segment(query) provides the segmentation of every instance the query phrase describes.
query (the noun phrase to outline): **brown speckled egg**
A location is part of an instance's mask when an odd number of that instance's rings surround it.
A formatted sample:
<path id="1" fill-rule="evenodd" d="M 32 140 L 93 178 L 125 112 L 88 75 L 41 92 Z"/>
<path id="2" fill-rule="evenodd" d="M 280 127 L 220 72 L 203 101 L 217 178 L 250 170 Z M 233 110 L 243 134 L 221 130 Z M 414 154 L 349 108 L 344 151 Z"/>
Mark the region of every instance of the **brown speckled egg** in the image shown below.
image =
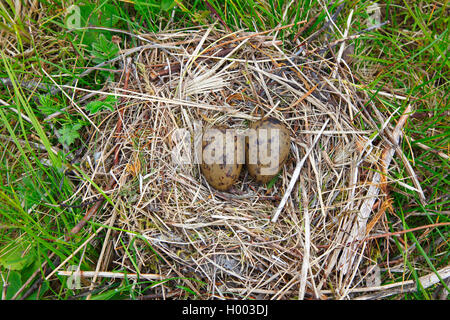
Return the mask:
<path id="1" fill-rule="evenodd" d="M 227 130 L 223 127 L 205 129 L 202 139 L 202 156 L 201 171 L 208 182 L 210 186 L 218 190 L 223 191 L 230 189 L 239 177 L 245 159 L 245 140 L 238 136 L 232 129 Z M 220 145 L 222 140 L 222 149 Z"/>
<path id="2" fill-rule="evenodd" d="M 269 117 L 253 123 L 250 125 L 250 129 L 254 129 L 254 131 L 249 130 L 249 134 L 246 140 L 246 163 L 249 173 L 257 182 L 266 183 L 276 176 L 288 157 L 290 149 L 290 133 L 287 127 L 277 119 Z M 278 137 L 278 147 L 275 141 L 276 137 Z M 277 131 L 272 129 L 278 129 Z M 255 134 L 251 134 L 253 131 Z M 279 133 L 278 135 L 274 134 Z"/>

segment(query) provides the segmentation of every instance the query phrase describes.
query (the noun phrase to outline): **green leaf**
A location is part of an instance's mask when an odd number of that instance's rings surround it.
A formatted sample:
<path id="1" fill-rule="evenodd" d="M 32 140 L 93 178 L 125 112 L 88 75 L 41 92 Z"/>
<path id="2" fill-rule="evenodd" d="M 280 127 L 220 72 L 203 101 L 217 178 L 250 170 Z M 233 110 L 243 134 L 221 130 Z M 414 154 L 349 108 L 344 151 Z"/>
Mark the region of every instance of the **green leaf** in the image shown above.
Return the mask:
<path id="1" fill-rule="evenodd" d="M 211 12 L 207 10 L 200 10 L 202 11 L 194 12 L 192 16 L 193 16 L 193 20 L 197 22 L 198 23 L 203 24 L 207 24 L 208 22 L 207 18 L 211 15 Z"/>
<path id="2" fill-rule="evenodd" d="M 193 290 L 185 286 L 179 285 L 176 286 L 176 287 L 181 289 L 189 293 L 190 293 L 195 296 L 197 295 Z"/>
<path id="3" fill-rule="evenodd" d="M 30 176 L 25 176 L 20 183 L 17 188 L 18 195 L 25 210 L 29 210 L 32 206 L 38 203 L 42 200 L 43 196 L 42 188 L 40 187 L 37 179 L 41 179 L 41 181 L 44 181 L 43 172 L 38 169 L 35 174 L 35 179 Z"/>
<path id="4" fill-rule="evenodd" d="M 89 45 L 98 40 L 100 34 L 105 35 L 110 38 L 111 36 L 111 32 L 106 30 L 98 30 L 84 29 L 85 27 L 92 26 L 112 28 L 119 22 L 119 9 L 114 5 L 103 2 L 102 6 L 98 6 L 95 4 L 78 3 L 77 6 L 80 11 L 80 24 L 79 28 L 72 31 L 69 35 L 73 33 L 77 35 L 77 41 L 81 40 L 83 44 Z"/>
<path id="5" fill-rule="evenodd" d="M 19 244 L 19 245 L 6 251 L 7 252 L 0 257 L 0 265 L 7 269 L 14 270 L 21 270 L 30 265 L 36 258 L 35 251 L 32 249 L 28 251 L 24 254 L 25 250 L 26 250 L 25 246 Z"/>
<path id="6" fill-rule="evenodd" d="M 82 126 L 82 124 L 78 123 L 77 123 L 73 125 L 64 125 L 62 129 L 58 130 L 58 132 L 60 135 L 59 141 L 63 144 L 70 145 L 78 138 L 80 137 L 78 131 Z"/>
<path id="7" fill-rule="evenodd" d="M 37 252 L 33 250 L 34 254 L 33 258 L 34 258 L 30 265 L 26 267 L 21 270 L 21 277 L 24 279 L 29 279 L 36 270 L 40 269 L 41 264 L 38 258 L 38 256 Z"/>
<path id="8" fill-rule="evenodd" d="M 148 15 L 148 13 L 152 10 L 158 9 L 162 6 L 155 3 L 150 2 L 152 1 L 144 0 L 135 0 L 134 5 L 134 7 L 138 14 L 144 16 Z"/>
<path id="9" fill-rule="evenodd" d="M 91 53 L 93 56 L 93 61 L 98 64 L 112 59 L 118 55 L 119 49 L 117 45 L 116 45 L 111 41 L 107 40 L 104 34 L 100 34 L 97 40 L 98 41 L 93 42 L 92 44 L 92 48 Z"/>
<path id="10" fill-rule="evenodd" d="M 16 271 L 13 271 L 9 273 L 8 282 L 8 288 L 6 294 L 6 300 L 10 300 L 14 295 L 21 287 L 22 286 L 22 282 L 20 273 Z"/>
<path id="11" fill-rule="evenodd" d="M 165 11 L 167 11 L 171 9 L 175 4 L 175 1 L 173 0 L 162 0 L 161 3 L 161 9 Z"/>
<path id="12" fill-rule="evenodd" d="M 268 190 L 272 188 L 277 181 L 279 177 L 279 175 L 278 173 L 275 177 L 270 180 L 267 184 L 267 188 Z"/>
<path id="13" fill-rule="evenodd" d="M 99 111 L 107 109 L 111 111 L 114 111 L 114 105 L 118 99 L 114 96 L 107 96 L 106 100 L 101 101 L 97 100 L 89 102 L 86 106 L 86 108 L 91 114 L 95 114 Z"/>
<path id="14" fill-rule="evenodd" d="M 49 288 L 49 285 L 47 281 L 43 282 L 41 287 L 40 290 L 36 290 L 29 296 L 24 300 L 38 300 L 43 297 L 43 296 Z M 37 295 L 38 293 L 40 294 L 38 299 Z"/>
<path id="15" fill-rule="evenodd" d="M 38 107 L 41 112 L 47 115 L 53 114 L 54 113 L 60 111 L 61 107 L 61 105 L 53 100 L 53 98 L 49 95 L 39 95 L 39 103 Z"/>
<path id="16" fill-rule="evenodd" d="M 119 22 L 119 10 L 114 5 L 110 4 L 105 4 L 101 6 L 101 12 L 98 17 L 98 25 L 100 26 L 107 27 L 111 28 Z"/>
<path id="17" fill-rule="evenodd" d="M 118 294 L 117 290 L 116 289 L 112 289 L 114 290 L 111 290 L 101 293 L 97 295 L 93 295 L 91 296 L 91 300 L 107 300 L 111 299 Z"/>

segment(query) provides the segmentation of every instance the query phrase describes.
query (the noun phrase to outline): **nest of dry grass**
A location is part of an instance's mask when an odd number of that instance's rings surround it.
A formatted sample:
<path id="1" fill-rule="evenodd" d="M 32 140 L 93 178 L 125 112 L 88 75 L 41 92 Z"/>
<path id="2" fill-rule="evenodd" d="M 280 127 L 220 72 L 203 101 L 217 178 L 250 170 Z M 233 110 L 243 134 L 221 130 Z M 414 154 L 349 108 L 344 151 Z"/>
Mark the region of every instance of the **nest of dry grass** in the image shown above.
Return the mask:
<path id="1" fill-rule="evenodd" d="M 276 40 L 277 29 L 266 33 L 229 33 L 216 27 L 184 29 L 147 36 L 148 45 L 125 52 L 120 62 L 130 70 L 127 88 L 123 86 L 125 75 L 98 94 L 114 94 L 121 100 L 114 115 L 104 113 L 105 118 L 97 128 L 82 162 L 84 170 L 98 186 L 107 189 L 108 179 L 114 179 L 116 186 L 106 192 L 112 203 L 97 211 L 92 220 L 124 231 L 108 232 L 98 264 L 99 271 L 125 270 L 130 273 L 150 274 L 163 278 L 175 278 L 203 298 L 213 297 L 273 299 L 351 297 L 356 288 L 364 286 L 372 262 L 365 249 L 368 237 L 377 233 L 379 215 L 390 206 L 384 199 L 383 188 L 387 181 L 379 172 L 385 171 L 392 157 L 389 140 L 380 136 L 380 124 L 384 128 L 388 122 L 379 114 L 376 122 L 370 116 L 368 98 L 359 89 L 343 50 L 352 42 L 338 41 L 333 44 L 335 54 L 324 57 L 331 45 L 317 40 L 300 49 L 293 44 Z M 244 170 L 235 186 L 228 192 L 220 192 L 210 188 L 200 172 L 198 165 L 177 163 L 173 158 L 175 143 L 171 135 L 178 127 L 193 131 L 196 121 L 206 126 L 225 125 L 231 128 L 246 129 L 249 122 L 268 115 L 277 118 L 291 129 L 291 154 L 277 180 L 267 186 L 255 183 Z M 100 195 L 92 183 L 84 183 L 79 191 L 86 202 Z M 288 199 L 275 222 L 270 221 L 284 196 Z M 299 163 L 302 167 L 298 178 L 292 175 Z M 119 114 L 123 122 L 121 131 L 116 133 Z M 133 248 L 137 254 L 134 263 L 128 255 Z M 391 142 L 399 139 L 399 132 L 393 130 Z M 292 179 L 295 184 L 291 192 L 286 192 Z M 114 163 L 115 153 L 119 162 Z"/>

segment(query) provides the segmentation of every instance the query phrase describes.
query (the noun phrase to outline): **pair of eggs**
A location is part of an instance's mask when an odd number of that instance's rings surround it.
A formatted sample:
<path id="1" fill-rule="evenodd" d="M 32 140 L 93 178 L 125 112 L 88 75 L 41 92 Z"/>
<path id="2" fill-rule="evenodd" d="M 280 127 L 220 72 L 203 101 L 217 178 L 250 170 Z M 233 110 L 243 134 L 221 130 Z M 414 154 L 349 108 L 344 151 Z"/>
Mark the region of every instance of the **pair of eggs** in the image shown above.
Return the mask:
<path id="1" fill-rule="evenodd" d="M 201 171 L 205 178 L 212 187 L 221 191 L 225 191 L 229 189 L 234 185 L 240 174 L 244 163 L 246 164 L 250 176 L 260 183 L 266 183 L 277 175 L 288 156 L 290 148 L 290 136 L 288 128 L 277 119 L 269 117 L 255 122 L 250 125 L 248 132 L 245 136 L 240 136 L 222 127 L 206 129 L 203 134 L 202 141 L 202 156 Z"/>

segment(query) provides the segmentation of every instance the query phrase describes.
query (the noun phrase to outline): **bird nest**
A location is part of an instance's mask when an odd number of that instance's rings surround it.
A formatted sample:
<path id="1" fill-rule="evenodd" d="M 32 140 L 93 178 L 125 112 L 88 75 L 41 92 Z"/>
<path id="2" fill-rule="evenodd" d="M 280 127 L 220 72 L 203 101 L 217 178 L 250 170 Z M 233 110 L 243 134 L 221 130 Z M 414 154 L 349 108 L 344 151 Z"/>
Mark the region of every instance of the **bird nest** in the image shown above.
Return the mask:
<path id="1" fill-rule="evenodd" d="M 354 297 L 356 288 L 363 286 L 373 263 L 366 249 L 368 242 L 376 236 L 380 216 L 389 205 L 384 196 L 384 188 L 387 182 L 385 173 L 392 158 L 393 146 L 400 137 L 401 119 L 388 138 L 382 133 L 389 123 L 375 108 L 352 74 L 346 48 L 352 44 L 348 38 L 330 44 L 317 40 L 304 42 L 302 46 L 276 39 L 281 28 L 259 33 L 229 32 L 214 26 L 166 32 L 139 37 L 145 42 L 143 46 L 122 51 L 117 61 L 122 67 L 121 77 L 100 91 L 90 91 L 89 97 L 115 95 L 118 100 L 115 113 L 98 112 L 102 119 L 91 135 L 81 166 L 91 182 L 84 183 L 79 191 L 85 201 L 104 197 L 104 207 L 93 205 L 84 219 L 108 226 L 97 266 L 97 278 L 123 272 L 140 275 L 140 280 L 157 280 L 154 291 L 164 297 L 182 298 L 179 288 L 183 288 L 203 299 L 212 297 L 273 299 Z M 265 116 L 274 117 L 286 125 L 291 133 L 291 148 L 289 157 L 278 176 L 267 184 L 258 184 L 243 169 L 233 188 L 226 192 L 212 189 L 202 175 L 198 164 L 181 161 L 177 154 L 189 154 L 190 144 L 181 144 L 173 134 L 181 128 L 192 134 L 199 124 L 204 127 L 222 125 L 236 129 L 247 129 L 250 123 Z"/>

